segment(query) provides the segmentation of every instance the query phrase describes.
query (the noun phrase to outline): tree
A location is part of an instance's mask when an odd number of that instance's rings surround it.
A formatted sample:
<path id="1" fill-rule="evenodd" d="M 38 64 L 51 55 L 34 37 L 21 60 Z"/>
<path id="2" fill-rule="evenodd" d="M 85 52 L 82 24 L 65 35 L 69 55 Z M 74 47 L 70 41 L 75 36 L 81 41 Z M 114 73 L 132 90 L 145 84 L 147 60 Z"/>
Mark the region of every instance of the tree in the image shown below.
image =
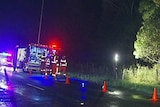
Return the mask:
<path id="1" fill-rule="evenodd" d="M 135 55 L 135 57 L 143 60 L 146 61 L 153 63 L 158 63 L 160 60 L 160 25 L 160 2 L 157 1 L 159 0 L 142 0 L 140 3 L 140 5 L 139 10 L 142 15 L 143 21 L 143 23 L 139 31 L 136 36 L 137 38 L 138 39 L 134 42 L 134 46 L 135 50 L 133 54 Z"/>

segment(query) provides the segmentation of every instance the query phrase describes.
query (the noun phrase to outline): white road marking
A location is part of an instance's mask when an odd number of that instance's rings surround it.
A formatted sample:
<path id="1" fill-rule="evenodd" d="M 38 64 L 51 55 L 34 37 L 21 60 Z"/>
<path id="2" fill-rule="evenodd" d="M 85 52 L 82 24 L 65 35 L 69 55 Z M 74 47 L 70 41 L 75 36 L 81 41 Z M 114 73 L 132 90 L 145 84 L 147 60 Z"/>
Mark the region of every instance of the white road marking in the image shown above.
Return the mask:
<path id="1" fill-rule="evenodd" d="M 35 88 L 43 91 L 46 90 L 42 88 L 31 84 L 27 83 L 27 85 Z"/>

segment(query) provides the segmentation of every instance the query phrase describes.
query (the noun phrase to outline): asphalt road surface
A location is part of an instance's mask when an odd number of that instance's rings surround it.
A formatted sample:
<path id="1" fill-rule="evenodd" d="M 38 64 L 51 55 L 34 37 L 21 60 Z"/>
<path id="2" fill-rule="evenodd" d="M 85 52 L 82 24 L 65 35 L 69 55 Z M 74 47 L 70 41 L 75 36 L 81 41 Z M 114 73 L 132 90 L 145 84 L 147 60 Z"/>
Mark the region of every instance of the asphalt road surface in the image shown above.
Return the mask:
<path id="1" fill-rule="evenodd" d="M 143 93 L 137 92 L 133 92 L 129 90 L 116 88 L 107 87 L 108 92 L 104 93 L 102 91 L 103 80 L 101 85 L 98 85 L 87 81 L 79 80 L 75 78 L 69 78 L 69 83 L 71 84 L 65 84 L 66 79 L 64 78 L 63 78 L 56 80 L 51 77 L 47 79 L 43 76 L 39 74 L 35 74 L 29 75 L 28 73 L 18 72 L 12 72 L 12 69 L 7 69 L 5 74 L 4 69 L 0 69 L 1 70 L 0 75 L 0 107 L 84 107 L 137 107 L 160 107 L 160 102 L 152 102 L 151 100 L 151 96 L 153 95 L 147 95 Z"/>

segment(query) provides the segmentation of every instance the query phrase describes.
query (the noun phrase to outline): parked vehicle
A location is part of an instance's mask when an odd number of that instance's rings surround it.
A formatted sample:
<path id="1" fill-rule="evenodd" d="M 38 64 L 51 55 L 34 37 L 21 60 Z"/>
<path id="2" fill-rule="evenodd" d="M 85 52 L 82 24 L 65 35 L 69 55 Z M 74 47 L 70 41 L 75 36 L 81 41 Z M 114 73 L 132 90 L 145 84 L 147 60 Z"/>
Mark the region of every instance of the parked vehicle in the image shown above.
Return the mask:
<path id="1" fill-rule="evenodd" d="M 35 44 L 29 44 L 28 46 L 24 47 L 18 47 L 17 50 L 17 57 L 16 61 L 17 59 L 16 64 L 17 68 L 22 68 L 24 72 L 27 71 L 31 70 L 36 72 L 40 72 L 41 71 L 40 67 L 41 63 L 41 58 L 43 55 L 43 53 L 45 53 L 46 61 L 46 68 L 49 72 L 50 70 L 49 66 L 50 64 L 50 54 L 53 53 L 60 51 L 62 49 L 54 47 L 45 45 Z"/>

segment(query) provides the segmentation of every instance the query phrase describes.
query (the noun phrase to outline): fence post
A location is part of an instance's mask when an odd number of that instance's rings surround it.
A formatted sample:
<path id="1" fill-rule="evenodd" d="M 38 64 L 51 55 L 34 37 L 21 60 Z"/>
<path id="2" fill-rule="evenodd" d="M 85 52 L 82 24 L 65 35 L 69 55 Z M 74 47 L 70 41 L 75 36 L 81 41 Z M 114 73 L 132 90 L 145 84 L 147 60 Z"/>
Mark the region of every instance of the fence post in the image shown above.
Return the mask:
<path id="1" fill-rule="evenodd" d="M 158 81 L 158 77 L 159 73 L 158 75 L 158 69 L 156 69 L 156 81 Z"/>

